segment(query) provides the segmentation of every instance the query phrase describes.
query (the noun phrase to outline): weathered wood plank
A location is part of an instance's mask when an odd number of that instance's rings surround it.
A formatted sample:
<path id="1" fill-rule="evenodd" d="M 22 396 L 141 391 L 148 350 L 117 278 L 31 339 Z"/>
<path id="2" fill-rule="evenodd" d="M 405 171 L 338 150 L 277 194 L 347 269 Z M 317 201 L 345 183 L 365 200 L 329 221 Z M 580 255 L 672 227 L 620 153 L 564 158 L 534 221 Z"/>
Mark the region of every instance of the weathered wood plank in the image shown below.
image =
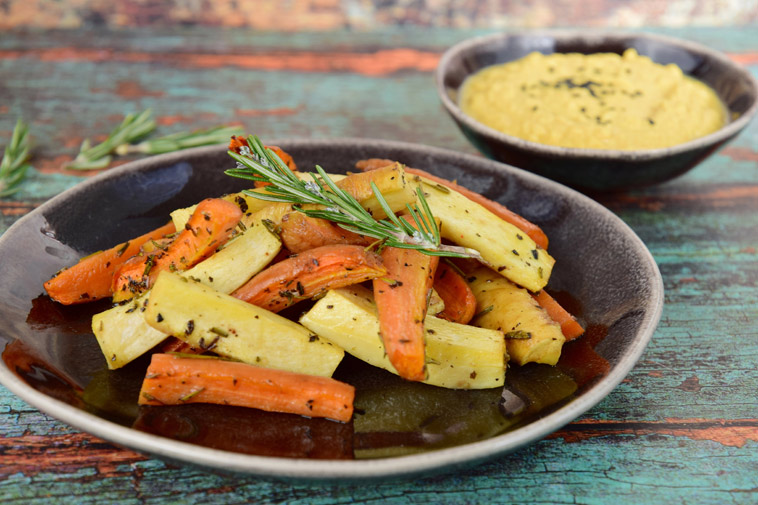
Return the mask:
<path id="1" fill-rule="evenodd" d="M 3 32 L 13 35 L 0 40 L 0 49 L 32 49 L 75 46 L 124 50 L 128 49 L 150 51 L 206 51 L 212 53 L 231 51 L 249 52 L 283 48 L 315 50 L 332 50 L 336 48 L 395 47 L 436 48 L 441 50 L 459 41 L 473 36 L 503 31 L 496 28 L 467 28 L 451 29 L 433 26 L 410 29 L 398 25 L 379 29 L 356 32 L 348 30 L 333 30 L 317 32 L 303 31 L 288 33 L 274 31 L 228 30 L 201 26 L 185 27 L 173 25 L 163 27 L 159 30 L 149 27 L 134 27 L 122 30 L 86 29 L 77 30 L 57 29 L 10 29 Z M 755 51 L 753 27 L 717 26 L 685 26 L 674 28 L 648 26 L 626 28 L 625 33 L 646 32 L 687 39 L 729 53 L 749 53 Z"/>
<path id="2" fill-rule="evenodd" d="M 706 0 L 695 0 L 687 3 L 685 7 L 662 9 L 656 2 L 642 0 L 632 4 L 602 1 L 585 4 L 542 3 L 519 5 L 478 0 L 462 3 L 428 2 L 409 2 L 405 0 L 385 0 L 381 2 L 367 2 L 360 0 L 327 1 L 321 0 L 288 0 L 285 11 L 277 0 L 258 0 L 253 7 L 243 8 L 234 0 L 217 0 L 209 4 L 188 4 L 180 0 L 171 0 L 147 5 L 138 0 L 122 0 L 108 7 L 91 0 L 68 2 L 45 0 L 8 0 L 4 7 L 4 18 L 0 20 L 2 29 L 17 27 L 64 27 L 68 28 L 99 27 L 120 28 L 140 26 L 202 25 L 266 30 L 273 26 L 286 32 L 348 29 L 385 28 L 399 25 L 413 28 L 434 26 L 457 27 L 481 26 L 512 27 L 527 26 L 538 28 L 549 26 L 637 26 L 641 24 L 662 26 L 743 24 L 755 22 L 758 18 L 751 4 L 732 0 L 724 0 L 716 7 Z"/>
<path id="3" fill-rule="evenodd" d="M 667 434 L 647 433 L 609 433 L 603 436 L 588 438 L 579 443 L 566 443 L 556 436 L 493 462 L 453 475 L 371 485 L 310 485 L 287 484 L 247 477 L 227 476 L 189 469 L 180 470 L 155 460 L 128 462 L 100 475 L 90 468 L 64 473 L 46 471 L 27 475 L 15 473 L 0 484 L 0 499 L 13 505 L 46 503 L 52 497 L 60 503 L 175 503 L 198 504 L 235 503 L 288 503 L 293 504 L 374 503 L 408 504 L 508 503 L 512 502 L 605 504 L 615 501 L 625 502 L 633 497 L 636 503 L 751 503 L 755 496 L 754 479 L 758 466 L 748 451 L 735 447 L 724 447 L 715 442 L 674 438 Z M 692 480 L 677 479 L 676 475 L 690 475 Z M 716 449 L 721 456 L 713 456 Z"/>
<path id="4" fill-rule="evenodd" d="M 758 360 L 758 260 L 758 122 L 754 122 L 733 143 L 683 177 L 651 189 L 599 199 L 641 235 L 661 267 L 667 292 L 662 322 L 639 364 L 613 393 L 585 416 L 543 441 L 493 462 L 448 476 L 367 486 L 305 486 L 214 474 L 191 468 L 179 468 L 115 447 L 43 415 L 0 387 L 0 500 L 8 504 L 69 503 L 399 503 L 627 503 L 754 503 L 758 498 L 754 475 L 758 475 L 758 403 L 755 364 Z M 480 31 L 392 30 L 355 35 L 347 32 L 290 35 L 197 29 L 172 29 L 159 34 L 147 31 L 99 32 L 4 33 L 0 40 L 0 145 L 8 137 L 17 116 L 25 115 L 38 139 L 34 170 L 18 195 L 0 202 L 0 233 L 34 207 L 87 176 L 60 169 L 75 154 L 83 137 L 100 137 L 128 112 L 152 106 L 165 133 L 236 121 L 266 138 L 358 136 L 405 140 L 474 152 L 444 113 L 433 90 L 430 66 L 446 46 Z M 753 29 L 688 29 L 659 31 L 690 38 L 727 51 L 758 76 L 758 39 Z M 236 64 L 224 61 L 243 56 Z"/>

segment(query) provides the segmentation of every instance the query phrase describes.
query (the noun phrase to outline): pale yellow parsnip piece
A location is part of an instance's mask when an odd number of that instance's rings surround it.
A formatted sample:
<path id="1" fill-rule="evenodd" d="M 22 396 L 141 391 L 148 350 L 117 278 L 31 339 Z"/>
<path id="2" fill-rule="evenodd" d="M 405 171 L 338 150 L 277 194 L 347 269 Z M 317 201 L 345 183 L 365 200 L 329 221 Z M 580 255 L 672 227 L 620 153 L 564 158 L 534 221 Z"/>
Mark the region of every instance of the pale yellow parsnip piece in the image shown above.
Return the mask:
<path id="1" fill-rule="evenodd" d="M 232 239 L 218 252 L 179 275 L 191 277 L 223 293 L 230 293 L 234 291 L 271 262 L 281 249 L 281 241 L 260 222 L 253 223 L 242 233 Z"/>
<path id="2" fill-rule="evenodd" d="M 515 283 L 534 292 L 541 290 L 548 282 L 555 260 L 543 249 L 537 246 L 527 234 L 511 224 L 503 220 L 479 204 L 474 202 L 452 189 L 439 190 L 437 184 L 428 180 L 421 186 L 433 215 L 441 221 L 441 236 L 459 245 L 479 251 L 485 261 L 500 274 Z"/>
<path id="3" fill-rule="evenodd" d="M 517 338 L 505 338 L 507 352 L 513 362 L 520 365 L 531 362 L 555 365 L 559 359 L 565 339 L 559 324 L 554 321 L 526 290 L 517 286 L 485 267 L 480 267 L 469 275 L 469 284 L 476 298 L 478 315 L 470 323 L 476 326 L 497 330 Z"/>
<path id="4" fill-rule="evenodd" d="M 149 292 L 137 298 L 130 300 L 127 304 L 116 306 L 108 310 L 94 315 L 92 321 L 92 329 L 107 363 L 109 369 L 117 369 L 122 367 L 151 349 L 164 340 L 167 335 L 149 326 L 142 317 L 142 312 Z"/>
<path id="5" fill-rule="evenodd" d="M 437 386 L 456 389 L 484 389 L 502 386 L 504 382 L 506 356 L 502 333 L 495 331 L 449 322 L 427 314 L 424 321 L 428 378 L 422 382 Z M 371 292 L 361 286 L 352 286 L 331 291 L 315 304 L 313 308 L 300 318 L 300 322 L 316 334 L 329 340 L 365 362 L 397 374 L 387 357 L 379 333 L 379 321 Z"/>
<path id="6" fill-rule="evenodd" d="M 322 338 L 316 336 L 303 326 L 264 309 L 218 292 L 202 284 L 169 272 L 161 272 L 151 291 L 144 315 L 146 321 L 159 331 L 175 336 L 194 347 L 209 350 L 223 356 L 258 366 L 318 376 L 331 376 L 344 355 L 341 348 Z"/>
<path id="7" fill-rule="evenodd" d="M 278 238 L 268 231 L 262 223 L 252 225 L 225 245 L 226 246 L 212 256 L 180 274 L 185 277 L 197 279 L 224 293 L 231 293 L 265 267 L 274 258 L 281 248 L 281 243 Z M 168 336 L 152 328 L 143 320 L 142 313 L 148 293 L 125 305 L 117 306 L 93 316 L 92 328 L 110 369 L 116 369 L 125 365 L 151 349 Z"/>

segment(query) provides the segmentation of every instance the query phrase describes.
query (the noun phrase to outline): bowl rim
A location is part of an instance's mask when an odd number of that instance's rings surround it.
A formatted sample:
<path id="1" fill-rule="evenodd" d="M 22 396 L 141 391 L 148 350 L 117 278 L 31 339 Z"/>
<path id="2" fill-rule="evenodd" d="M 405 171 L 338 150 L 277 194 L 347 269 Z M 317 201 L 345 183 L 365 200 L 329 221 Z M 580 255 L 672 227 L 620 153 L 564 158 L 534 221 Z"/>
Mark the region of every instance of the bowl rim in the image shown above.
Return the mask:
<path id="1" fill-rule="evenodd" d="M 577 418 L 607 397 L 635 366 L 651 338 L 661 318 L 664 301 L 664 286 L 660 271 L 652 255 L 643 242 L 626 223 L 599 203 L 576 191 L 541 176 L 482 157 L 441 148 L 407 142 L 353 138 L 327 138 L 323 139 L 274 139 L 270 143 L 287 147 L 361 146 L 400 150 L 461 161 L 537 183 L 553 192 L 561 193 L 606 216 L 624 236 L 637 245 L 641 261 L 651 269 L 654 280 L 651 284 L 650 308 L 622 360 L 584 394 L 543 417 L 515 430 L 482 441 L 416 454 L 388 458 L 344 461 L 299 459 L 251 455 L 209 448 L 142 432 L 107 420 L 51 397 L 29 385 L 17 376 L 0 359 L 0 383 L 30 405 L 71 426 L 120 446 L 168 460 L 229 472 L 302 482 L 351 482 L 393 478 L 406 478 L 445 472 L 472 465 L 515 450 L 541 439 Z M 170 165 L 194 156 L 200 157 L 227 151 L 225 146 L 209 146 L 154 156 L 124 164 L 90 178 L 52 198 L 18 220 L 0 238 L 0 251 L 12 240 L 14 230 L 37 218 L 53 205 L 80 194 L 101 181 L 135 172 L 151 172 L 155 164 Z"/>
<path id="2" fill-rule="evenodd" d="M 742 66 L 730 59 L 723 53 L 696 42 L 665 35 L 634 31 L 612 32 L 601 30 L 582 31 L 569 29 L 543 29 L 541 30 L 509 30 L 465 39 L 447 49 L 441 57 L 435 71 L 435 82 L 438 95 L 446 109 L 455 119 L 484 137 L 524 150 L 535 151 L 545 156 L 560 157 L 572 157 L 580 159 L 648 161 L 682 153 L 700 148 L 718 144 L 739 133 L 751 120 L 758 110 L 758 80 Z M 465 113 L 449 96 L 444 81 L 451 60 L 460 53 L 478 46 L 485 46 L 496 41 L 508 39 L 514 37 L 540 38 L 549 37 L 555 40 L 568 40 L 582 38 L 594 44 L 605 40 L 622 41 L 632 39 L 647 39 L 667 44 L 717 61 L 735 70 L 752 88 L 753 102 L 749 108 L 735 120 L 727 123 L 718 130 L 709 134 L 674 146 L 652 149 L 638 149 L 634 150 L 581 148 L 555 146 L 527 140 L 501 132 L 483 124 Z"/>

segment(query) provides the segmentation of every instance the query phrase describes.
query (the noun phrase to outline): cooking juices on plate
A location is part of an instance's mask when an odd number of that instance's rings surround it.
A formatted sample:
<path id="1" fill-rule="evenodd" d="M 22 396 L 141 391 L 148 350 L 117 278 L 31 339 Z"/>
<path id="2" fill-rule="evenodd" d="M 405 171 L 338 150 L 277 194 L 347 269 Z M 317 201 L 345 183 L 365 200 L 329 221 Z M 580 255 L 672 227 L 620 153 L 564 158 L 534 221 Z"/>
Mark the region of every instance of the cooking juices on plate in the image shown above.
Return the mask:
<path id="1" fill-rule="evenodd" d="M 240 167 L 229 172 L 254 180 L 258 189 L 204 201 L 173 213 L 171 225 L 87 258 L 54 276 L 45 286 L 51 297 L 65 304 L 78 304 L 111 295 L 117 305 L 92 317 L 92 328 L 111 372 L 91 382 L 83 396 L 93 408 L 107 410 L 114 388 L 97 389 L 125 370 L 138 370 L 142 387 L 123 396 L 139 399 L 136 427 L 176 438 L 167 427 L 196 416 L 190 414 L 204 404 L 233 405 L 269 411 L 326 418 L 353 425 L 355 457 L 379 457 L 455 445 L 494 436 L 572 395 L 579 385 L 606 371 L 585 337 L 563 346 L 584 332 L 576 320 L 544 291 L 554 264 L 542 230 L 499 205 L 452 183 L 387 160 L 369 160 L 357 166 L 365 171 L 349 175 L 300 174 L 285 153 L 276 154 L 252 138 L 233 140 L 231 147 Z M 586 356 L 591 373 L 575 374 L 576 356 Z M 106 293 L 83 291 L 82 277 L 90 286 L 110 284 Z M 558 362 L 565 346 L 575 361 Z M 203 430 L 196 426 L 183 435 L 188 441 Z M 110 282 L 94 282 L 92 271 Z M 127 257 L 136 242 L 139 252 Z"/>
<path id="2" fill-rule="evenodd" d="M 575 148 L 635 150 L 663 148 L 686 142 L 716 131 L 728 121 L 726 109 L 713 90 L 706 85 L 686 75 L 674 64 L 660 65 L 628 48 L 622 55 L 611 53 L 582 54 L 576 53 L 543 54 L 536 52 L 518 60 L 485 68 L 468 78 L 461 88 L 459 103 L 464 113 L 495 130 L 527 140 L 544 144 Z"/>

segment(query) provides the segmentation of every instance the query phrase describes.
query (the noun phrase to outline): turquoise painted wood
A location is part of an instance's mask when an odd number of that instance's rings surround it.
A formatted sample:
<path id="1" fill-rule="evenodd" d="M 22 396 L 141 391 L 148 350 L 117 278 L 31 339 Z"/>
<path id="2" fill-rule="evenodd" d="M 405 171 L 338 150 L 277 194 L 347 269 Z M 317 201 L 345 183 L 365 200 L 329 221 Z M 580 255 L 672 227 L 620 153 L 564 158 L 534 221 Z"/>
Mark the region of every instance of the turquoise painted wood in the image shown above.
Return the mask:
<path id="1" fill-rule="evenodd" d="M 605 401 L 559 432 L 514 454 L 452 475 L 367 486 L 296 485 L 245 477 L 219 476 L 200 469 L 177 467 L 113 446 L 49 418 L 0 387 L 0 501 L 5 504 L 258 503 L 322 504 L 341 503 L 443 504 L 486 503 L 629 503 L 746 504 L 758 502 L 758 329 L 758 123 L 754 122 L 730 145 L 685 176 L 655 188 L 599 200 L 627 222 L 648 245 L 661 268 L 666 288 L 666 304 L 661 324 L 637 367 Z M 152 106 L 165 133 L 236 121 L 265 138 L 354 136 L 404 140 L 474 152 L 441 109 L 434 92 L 431 71 L 444 48 L 477 32 L 445 30 L 392 30 L 370 33 L 283 34 L 191 28 L 158 33 L 143 31 L 101 32 L 4 33 L 0 39 L 0 145 L 4 144 L 18 115 L 30 122 L 38 142 L 33 173 L 17 196 L 0 202 L 0 232 L 41 203 L 85 177 L 60 168 L 75 155 L 82 138 L 102 136 L 126 113 Z M 698 41 L 724 51 L 758 75 L 758 29 L 749 27 L 722 29 L 693 28 L 657 31 Z"/>

